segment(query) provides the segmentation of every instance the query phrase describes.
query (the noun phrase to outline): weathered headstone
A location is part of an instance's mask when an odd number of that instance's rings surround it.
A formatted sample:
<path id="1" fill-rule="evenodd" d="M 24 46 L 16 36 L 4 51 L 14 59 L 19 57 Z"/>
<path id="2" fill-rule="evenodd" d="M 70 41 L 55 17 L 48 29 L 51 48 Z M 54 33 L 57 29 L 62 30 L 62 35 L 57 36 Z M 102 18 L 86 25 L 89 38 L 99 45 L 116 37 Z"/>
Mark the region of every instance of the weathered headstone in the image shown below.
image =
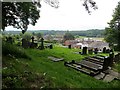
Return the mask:
<path id="1" fill-rule="evenodd" d="M 41 50 L 45 49 L 44 48 L 44 40 L 45 39 L 41 38 Z"/>
<path id="2" fill-rule="evenodd" d="M 113 65 L 114 53 L 112 52 L 110 52 L 109 57 L 109 66 L 113 66 Z"/>
<path id="3" fill-rule="evenodd" d="M 106 53 L 110 53 L 110 49 L 106 49 Z"/>
<path id="4" fill-rule="evenodd" d="M 103 48 L 103 53 L 106 53 L 106 47 Z"/>
<path id="5" fill-rule="evenodd" d="M 71 49 L 71 45 L 68 45 L 68 48 Z"/>
<path id="6" fill-rule="evenodd" d="M 29 47 L 29 43 L 26 39 L 22 39 L 22 47 L 24 48 L 28 48 Z"/>
<path id="7" fill-rule="evenodd" d="M 52 48 L 53 50 L 53 45 L 52 44 L 49 46 L 51 50 Z"/>
<path id="8" fill-rule="evenodd" d="M 98 48 L 95 48 L 94 51 L 95 54 L 99 53 L 98 52 Z"/>
<path id="9" fill-rule="evenodd" d="M 34 43 L 34 37 L 32 35 L 31 40 L 32 38 L 32 43 Z"/>
<path id="10" fill-rule="evenodd" d="M 116 56 L 115 54 L 114 61 L 115 62 L 119 62 L 120 60 L 120 54 L 119 52 Z"/>
<path id="11" fill-rule="evenodd" d="M 102 70 L 104 71 L 108 69 L 109 63 L 109 57 L 105 57 L 104 60 L 103 65 L 103 69 Z"/>
<path id="12" fill-rule="evenodd" d="M 93 53 L 93 49 L 89 49 L 88 52 L 88 53 L 92 55 Z"/>
<path id="13" fill-rule="evenodd" d="M 87 54 L 87 47 L 83 47 L 82 54 L 85 55 Z"/>
<path id="14" fill-rule="evenodd" d="M 6 37 L 6 41 L 11 44 L 13 44 L 13 38 L 11 37 Z"/>

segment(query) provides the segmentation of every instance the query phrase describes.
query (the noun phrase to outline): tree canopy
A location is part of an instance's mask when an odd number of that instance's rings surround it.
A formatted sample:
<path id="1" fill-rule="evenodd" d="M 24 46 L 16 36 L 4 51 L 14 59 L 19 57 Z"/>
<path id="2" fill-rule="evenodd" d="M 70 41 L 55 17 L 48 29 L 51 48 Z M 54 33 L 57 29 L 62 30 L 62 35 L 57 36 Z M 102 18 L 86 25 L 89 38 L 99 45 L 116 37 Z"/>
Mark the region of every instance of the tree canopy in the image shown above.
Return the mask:
<path id="1" fill-rule="evenodd" d="M 108 23 L 109 25 L 110 26 L 106 28 L 106 29 L 105 36 L 106 34 L 105 40 L 111 44 L 109 45 L 115 45 L 116 43 L 117 47 L 117 50 L 120 50 L 120 2 L 118 2 L 118 4 L 114 11 L 112 16 L 112 20 Z"/>
<path id="2" fill-rule="evenodd" d="M 63 39 L 64 37 L 64 41 L 69 40 L 74 40 L 74 36 L 68 31 L 67 31 L 64 36 Z"/>
<path id="3" fill-rule="evenodd" d="M 20 29 L 24 32 L 23 33 L 27 30 L 29 24 L 35 25 L 36 21 L 37 23 L 37 18 L 38 20 L 40 16 L 39 14 L 40 12 L 38 8 L 42 7 L 40 6 L 42 5 L 38 2 L 35 1 L 31 2 L 2 2 L 2 28 L 4 31 L 5 27 L 9 26 L 13 26 L 15 28 Z"/>

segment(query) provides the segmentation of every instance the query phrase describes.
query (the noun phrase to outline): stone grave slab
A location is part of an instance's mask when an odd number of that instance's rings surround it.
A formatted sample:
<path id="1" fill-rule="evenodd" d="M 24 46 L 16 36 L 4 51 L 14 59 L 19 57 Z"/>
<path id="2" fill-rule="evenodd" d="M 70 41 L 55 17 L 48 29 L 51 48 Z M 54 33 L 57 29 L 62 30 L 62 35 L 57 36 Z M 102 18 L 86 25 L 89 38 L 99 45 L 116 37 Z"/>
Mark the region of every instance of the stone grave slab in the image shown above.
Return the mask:
<path id="1" fill-rule="evenodd" d="M 115 77 L 109 74 L 108 75 L 107 74 L 103 80 L 103 81 L 108 82 L 112 82 L 110 81 L 114 80 Z"/>
<path id="2" fill-rule="evenodd" d="M 77 64 L 79 64 L 86 67 L 91 69 L 94 70 L 98 70 L 103 68 L 102 65 L 96 64 L 89 61 L 83 60 L 82 61 Z"/>
<path id="3" fill-rule="evenodd" d="M 50 56 L 47 58 L 50 59 L 55 62 L 63 61 L 65 59 L 63 58 L 58 58 Z"/>
<path id="4" fill-rule="evenodd" d="M 105 74 L 106 73 L 102 73 L 101 71 L 101 73 L 93 77 L 96 79 L 100 80 L 104 78 Z"/>

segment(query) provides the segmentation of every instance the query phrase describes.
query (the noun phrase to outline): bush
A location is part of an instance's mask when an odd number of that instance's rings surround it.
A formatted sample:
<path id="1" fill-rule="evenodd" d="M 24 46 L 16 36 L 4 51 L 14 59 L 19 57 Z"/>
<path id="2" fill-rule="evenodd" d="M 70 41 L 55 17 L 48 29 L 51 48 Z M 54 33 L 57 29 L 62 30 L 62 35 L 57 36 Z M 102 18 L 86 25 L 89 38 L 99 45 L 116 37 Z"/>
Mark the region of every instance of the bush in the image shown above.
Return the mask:
<path id="1" fill-rule="evenodd" d="M 5 55 L 10 55 L 14 57 L 20 58 L 24 58 L 31 59 L 29 55 L 26 53 L 24 49 L 11 44 L 3 41 L 2 46 L 2 54 Z"/>

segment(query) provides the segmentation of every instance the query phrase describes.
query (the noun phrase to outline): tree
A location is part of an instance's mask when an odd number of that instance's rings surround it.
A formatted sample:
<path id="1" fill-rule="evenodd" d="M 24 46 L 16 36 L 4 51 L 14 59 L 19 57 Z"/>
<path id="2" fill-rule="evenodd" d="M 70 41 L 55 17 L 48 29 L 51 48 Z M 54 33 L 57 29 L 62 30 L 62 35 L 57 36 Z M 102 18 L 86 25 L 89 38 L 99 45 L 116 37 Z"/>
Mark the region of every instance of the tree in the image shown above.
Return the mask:
<path id="1" fill-rule="evenodd" d="M 118 44 L 117 45 L 117 50 L 119 50 L 120 52 L 120 2 L 118 2 L 118 4 L 114 11 L 113 15 L 111 16 L 113 17 L 111 21 L 110 22 L 109 24 L 108 22 L 109 26 L 110 27 L 106 28 L 105 36 L 106 34 L 105 39 L 106 41 L 110 43 L 110 45 Z"/>
<path id="2" fill-rule="evenodd" d="M 70 40 L 74 40 L 74 36 L 70 33 L 67 31 L 64 36 L 63 38 L 64 40 L 62 41 Z"/>
<path id="3" fill-rule="evenodd" d="M 33 0 L 33 2 L 2 2 L 2 28 L 4 31 L 5 27 L 10 26 L 12 26 L 18 29 L 21 29 L 23 34 L 27 29 L 29 24 L 35 25 L 36 21 L 37 23 L 37 18 L 38 20 L 40 16 L 39 13 L 40 12 L 38 8 L 42 7 L 41 6 L 39 2 Z"/>

